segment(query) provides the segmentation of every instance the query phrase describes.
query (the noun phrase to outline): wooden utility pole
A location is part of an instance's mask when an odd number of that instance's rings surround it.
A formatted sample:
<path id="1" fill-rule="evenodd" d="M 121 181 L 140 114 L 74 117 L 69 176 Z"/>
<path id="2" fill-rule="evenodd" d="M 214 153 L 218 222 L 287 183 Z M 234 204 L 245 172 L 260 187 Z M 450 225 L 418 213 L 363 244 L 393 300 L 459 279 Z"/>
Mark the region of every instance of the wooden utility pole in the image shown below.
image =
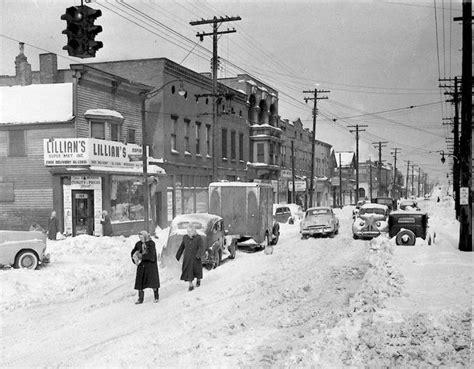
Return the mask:
<path id="1" fill-rule="evenodd" d="M 406 184 L 405 199 L 408 199 L 408 189 L 409 177 L 410 161 L 408 161 L 407 164 L 407 169 L 406 180 Z"/>
<path id="2" fill-rule="evenodd" d="M 414 196 L 414 171 L 415 165 L 412 165 L 411 183 L 411 196 Z"/>
<path id="3" fill-rule="evenodd" d="M 372 193 L 373 189 L 372 182 L 372 165 L 371 158 L 369 159 L 370 173 L 370 181 L 369 186 L 370 196 L 369 196 L 371 203 L 372 201 Z"/>
<path id="4" fill-rule="evenodd" d="M 461 89 L 462 93 L 461 130 L 459 149 L 460 181 L 460 213 L 459 217 L 460 225 L 459 250 L 463 251 L 472 252 L 472 152 L 472 68 L 472 4 L 471 0 L 463 0 L 463 11 L 462 18 L 454 18 L 454 20 L 462 20 L 462 68 Z"/>
<path id="5" fill-rule="evenodd" d="M 394 174 L 393 178 L 392 195 L 393 198 L 397 198 L 397 200 L 400 196 L 398 192 L 396 197 L 395 195 L 397 184 L 397 155 L 398 153 L 401 149 L 397 147 L 392 149 L 395 151 L 391 153 L 394 155 Z"/>
<path id="6" fill-rule="evenodd" d="M 418 181 L 417 192 L 417 196 L 420 197 L 420 192 L 421 192 L 420 188 L 421 182 L 421 175 L 422 171 L 421 167 L 419 167 L 418 174 Z"/>
<path id="7" fill-rule="evenodd" d="M 304 99 L 306 103 L 310 100 L 313 100 L 313 120 L 312 141 L 311 164 L 311 172 L 309 194 L 309 207 L 313 206 L 314 182 L 314 171 L 315 151 L 316 129 L 317 104 L 317 100 L 328 99 L 328 96 L 318 97 L 318 93 L 328 93 L 331 91 L 324 90 L 320 90 L 314 89 L 313 91 L 309 90 L 303 91 L 303 93 L 312 93 L 314 97 L 305 97 Z"/>
<path id="8" fill-rule="evenodd" d="M 359 132 L 362 132 L 366 130 L 360 130 L 360 127 L 369 127 L 366 125 L 361 125 L 358 124 L 349 126 L 347 127 L 351 128 L 357 128 L 354 130 L 350 130 L 351 133 L 355 132 L 356 134 L 356 186 L 355 197 L 355 201 L 356 205 L 359 200 Z"/>
<path id="9" fill-rule="evenodd" d="M 295 185 L 295 163 L 294 146 L 294 142 L 292 139 L 291 143 L 291 147 L 292 165 L 292 203 L 295 203 L 296 205 Z"/>
<path id="10" fill-rule="evenodd" d="M 339 152 L 339 188 L 339 204 L 342 209 L 343 204 L 342 203 L 342 166 L 341 153 Z"/>
<path id="11" fill-rule="evenodd" d="M 382 148 L 385 147 L 388 142 L 384 142 L 380 141 L 379 142 L 375 142 L 373 143 L 375 148 L 378 148 L 379 153 L 378 168 L 378 185 L 377 196 L 381 196 L 383 195 L 381 191 L 382 179 Z"/>
<path id="12" fill-rule="evenodd" d="M 235 33 L 236 29 L 222 31 L 218 31 L 219 26 L 224 22 L 236 21 L 241 20 L 241 17 L 230 17 L 226 16 L 218 18 L 215 16 L 211 19 L 196 21 L 191 21 L 190 25 L 194 26 L 195 25 L 212 24 L 213 28 L 213 31 L 209 33 L 199 32 L 195 35 L 203 42 L 204 36 L 212 36 L 213 42 L 212 73 L 212 151 L 212 177 L 213 181 L 218 181 L 217 160 L 217 151 L 216 146 L 219 141 L 217 138 L 219 134 L 219 130 L 217 126 L 217 81 L 218 59 L 218 35 L 230 33 Z"/>

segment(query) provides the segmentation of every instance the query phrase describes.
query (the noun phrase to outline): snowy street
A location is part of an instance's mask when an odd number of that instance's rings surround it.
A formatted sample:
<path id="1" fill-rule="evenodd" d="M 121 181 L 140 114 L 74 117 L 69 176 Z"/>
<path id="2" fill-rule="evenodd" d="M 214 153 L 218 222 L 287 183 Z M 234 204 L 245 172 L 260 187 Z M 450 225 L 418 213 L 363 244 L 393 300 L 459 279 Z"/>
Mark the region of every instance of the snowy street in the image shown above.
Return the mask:
<path id="1" fill-rule="evenodd" d="M 340 233 L 333 238 L 299 239 L 299 224 L 282 224 L 280 240 L 273 253 L 239 251 L 235 260 L 226 260 L 217 269 L 205 272 L 202 286 L 188 293 L 186 283 L 179 281 L 180 269 L 160 267 L 161 286 L 159 303 L 153 303 L 151 290 L 145 290 L 145 304 L 137 306 L 134 288 L 135 267 L 130 260 L 130 251 L 138 237 L 101 238 L 85 236 L 50 242 L 51 264 L 34 271 L 6 269 L 0 271 L 1 295 L 1 362 L 3 367 L 284 367 L 398 366 L 402 367 L 440 365 L 463 367 L 469 364 L 471 319 L 472 254 L 457 251 L 457 223 L 445 216 L 452 213 L 452 202 L 420 201 L 420 205 L 432 214 L 431 223 L 437 233 L 436 245 L 429 246 L 420 238 L 414 247 L 399 247 L 384 235 L 372 241 L 352 240 L 350 206 L 336 211 L 341 223 Z M 162 230 L 156 248 L 160 251 L 166 240 L 168 230 Z"/>

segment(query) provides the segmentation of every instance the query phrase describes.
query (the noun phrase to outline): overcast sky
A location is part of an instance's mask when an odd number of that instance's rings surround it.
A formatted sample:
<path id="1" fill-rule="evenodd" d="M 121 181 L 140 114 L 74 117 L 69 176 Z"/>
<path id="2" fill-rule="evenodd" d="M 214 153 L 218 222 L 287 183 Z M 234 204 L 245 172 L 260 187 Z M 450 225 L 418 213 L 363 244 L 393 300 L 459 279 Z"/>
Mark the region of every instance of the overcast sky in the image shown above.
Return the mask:
<path id="1" fill-rule="evenodd" d="M 59 18 L 69 6 L 80 5 L 80 0 L 1 0 L 0 74 L 14 75 L 14 59 L 18 52 L 18 41 L 26 42 L 25 53 L 34 71 L 39 67 L 38 53 L 57 52 L 59 68 L 67 68 L 70 63 L 161 57 L 165 57 L 199 72 L 207 72 L 210 68 L 211 37 L 207 37 L 200 43 L 196 32 L 211 32 L 211 25 L 191 26 L 190 21 L 217 16 L 240 16 L 243 20 L 223 23 L 220 29 L 235 28 L 237 32 L 223 35 L 219 38 L 219 56 L 224 59 L 219 76 L 228 77 L 245 72 L 277 89 L 279 93 L 279 115 L 292 121 L 299 117 L 307 128 L 312 128 L 312 103 L 305 104 L 303 90 L 323 89 L 329 91 L 327 100 L 318 100 L 316 138 L 334 145 L 335 150 L 355 150 L 355 135 L 349 132 L 349 125 L 368 125 L 360 135 L 360 159 L 377 158 L 378 152 L 372 147 L 374 142 L 387 141 L 382 158 L 393 164 L 393 147 L 401 148 L 396 167 L 406 174 L 406 160 L 420 166 L 432 179 L 436 177 L 445 183 L 448 166 L 440 164 L 440 154 L 429 151 L 446 150 L 445 136 L 449 134 L 448 127 L 442 125 L 442 118 L 452 117 L 452 106 L 440 102 L 446 98 L 438 87 L 438 78 L 450 78 L 461 73 L 461 24 L 451 19 L 462 14 L 461 0 L 379 1 L 289 1 L 146 0 L 95 0 L 87 5 L 102 10 L 102 16 L 95 22 L 104 28 L 96 38 L 105 44 L 94 59 L 71 59 L 62 48 L 66 43 L 66 36 L 61 33 L 67 23 Z"/>

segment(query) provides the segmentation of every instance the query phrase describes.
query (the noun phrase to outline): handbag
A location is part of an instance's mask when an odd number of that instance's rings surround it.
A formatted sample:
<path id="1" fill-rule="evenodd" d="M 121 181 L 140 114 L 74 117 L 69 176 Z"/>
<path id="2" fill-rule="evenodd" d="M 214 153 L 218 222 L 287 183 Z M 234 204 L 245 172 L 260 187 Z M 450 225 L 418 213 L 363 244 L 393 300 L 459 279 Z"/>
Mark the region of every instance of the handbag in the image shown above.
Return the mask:
<path id="1" fill-rule="evenodd" d="M 142 254 L 138 249 L 137 252 L 136 250 L 132 256 L 132 257 L 134 264 L 139 265 L 142 261 Z"/>

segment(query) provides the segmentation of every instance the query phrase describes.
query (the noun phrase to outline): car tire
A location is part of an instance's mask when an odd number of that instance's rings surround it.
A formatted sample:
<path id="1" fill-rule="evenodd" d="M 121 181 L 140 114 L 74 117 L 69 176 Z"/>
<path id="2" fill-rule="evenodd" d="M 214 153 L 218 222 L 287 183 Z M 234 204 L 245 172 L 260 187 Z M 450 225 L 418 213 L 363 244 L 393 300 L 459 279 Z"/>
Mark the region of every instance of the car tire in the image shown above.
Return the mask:
<path id="1" fill-rule="evenodd" d="M 275 234 L 274 233 L 274 237 L 270 243 L 270 245 L 275 245 L 277 244 L 279 240 L 279 237 L 280 233 L 278 229 L 275 236 Z"/>
<path id="2" fill-rule="evenodd" d="M 353 239 L 356 240 L 358 239 L 358 236 L 355 234 L 353 234 Z"/>
<path id="3" fill-rule="evenodd" d="M 229 250 L 230 254 L 229 259 L 235 259 L 236 255 L 237 247 L 237 241 L 234 239 L 232 239 L 231 244 L 229 247 Z"/>
<path id="4" fill-rule="evenodd" d="M 291 226 L 292 225 L 294 224 L 294 220 L 291 216 L 288 220 L 288 222 Z"/>
<path id="5" fill-rule="evenodd" d="M 414 233 L 411 231 L 406 229 L 401 231 L 396 235 L 396 244 L 399 245 L 407 246 L 411 246 L 415 245 L 416 241 L 416 237 Z"/>
<path id="6" fill-rule="evenodd" d="M 303 240 L 307 240 L 308 238 L 308 236 L 306 235 L 302 235 L 301 238 Z"/>
<path id="7" fill-rule="evenodd" d="M 215 252 L 213 265 L 213 269 L 217 268 L 221 263 L 222 259 L 222 251 L 219 249 L 218 248 Z"/>
<path id="8" fill-rule="evenodd" d="M 39 261 L 38 257 L 35 252 L 27 250 L 24 250 L 19 253 L 16 258 L 14 267 L 16 268 L 29 269 L 33 270 L 37 268 L 39 263 Z"/>

